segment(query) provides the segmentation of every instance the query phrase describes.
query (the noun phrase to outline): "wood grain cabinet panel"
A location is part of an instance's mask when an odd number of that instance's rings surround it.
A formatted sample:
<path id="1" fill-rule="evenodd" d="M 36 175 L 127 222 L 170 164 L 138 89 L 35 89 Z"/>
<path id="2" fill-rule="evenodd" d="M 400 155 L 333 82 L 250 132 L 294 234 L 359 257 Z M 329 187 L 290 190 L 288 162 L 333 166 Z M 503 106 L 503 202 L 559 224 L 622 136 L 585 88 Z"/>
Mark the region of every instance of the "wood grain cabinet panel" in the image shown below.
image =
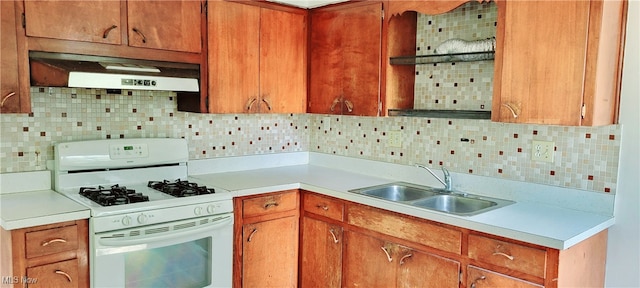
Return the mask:
<path id="1" fill-rule="evenodd" d="M 312 113 L 341 114 L 348 115 L 375 116 L 379 114 L 381 70 L 382 3 L 373 1 L 369 3 L 355 3 L 339 6 L 315 9 L 310 12 L 310 79 L 307 112 Z"/>
<path id="2" fill-rule="evenodd" d="M 317 194 L 305 193 L 303 196 L 303 207 L 305 211 L 329 218 L 339 221 L 343 221 L 344 215 L 344 206 L 343 202 L 337 199 L 319 195 Z"/>
<path id="3" fill-rule="evenodd" d="M 14 1 L 0 1 L 1 25 L 0 29 L 2 37 L 0 55 L 1 67 L 2 71 L 0 74 L 0 113 L 12 113 L 25 112 L 20 105 L 30 102 L 28 98 L 28 93 L 21 93 L 20 88 L 18 75 L 19 67 L 17 33 L 17 21 Z"/>
<path id="4" fill-rule="evenodd" d="M 208 59 L 209 71 L 209 113 L 304 113 L 307 87 L 306 56 L 306 10 L 290 9 L 282 10 L 269 8 L 224 1 L 209 1 L 208 34 L 209 55 Z"/>
<path id="5" fill-rule="evenodd" d="M 626 1 L 611 1 L 597 0 L 589 1 L 498 1 L 497 44 L 496 48 L 492 121 L 562 125 L 603 125 L 616 123 L 619 97 L 623 42 L 624 20 L 626 12 Z"/>
<path id="6" fill-rule="evenodd" d="M 198 53 L 202 52 L 201 14 L 201 1 L 127 1 L 128 29 L 129 46 L 158 49 Z"/>
<path id="7" fill-rule="evenodd" d="M 469 258 L 479 261 L 508 268 L 517 271 L 530 274 L 541 278 L 545 278 L 546 262 L 547 259 L 545 250 L 535 248 L 476 235 L 471 234 L 468 238 L 468 254 Z"/>
<path id="8" fill-rule="evenodd" d="M 89 287 L 88 240 L 88 220 L 77 220 L 18 229 L 8 231 L 0 228 L 2 240 L 2 265 L 0 269 L 3 276 L 18 276 L 18 284 L 27 287 Z"/>
<path id="9" fill-rule="evenodd" d="M 121 22 L 121 5 L 120 1 L 103 0 L 95 1 L 30 1 L 24 1 L 26 32 L 27 36 L 59 39 L 100 43 L 113 44 L 119 45 L 122 44 L 121 32 L 123 28 Z"/>
<path id="10" fill-rule="evenodd" d="M 300 287 L 313 287 L 336 288 L 341 287 L 342 273 L 342 261 L 343 227 L 308 217 L 304 217 L 302 221 L 301 241 L 300 274 Z"/>
<path id="11" fill-rule="evenodd" d="M 288 190 L 278 192 L 234 198 L 234 208 L 236 212 L 234 218 L 234 252 L 233 287 L 296 287 L 298 280 L 299 211 L 299 190 Z"/>
<path id="12" fill-rule="evenodd" d="M 544 286 L 509 276 L 473 266 L 469 266 L 467 270 L 468 275 L 467 276 L 468 281 L 466 287 L 473 288 L 505 287 L 516 288 L 540 288 Z"/>

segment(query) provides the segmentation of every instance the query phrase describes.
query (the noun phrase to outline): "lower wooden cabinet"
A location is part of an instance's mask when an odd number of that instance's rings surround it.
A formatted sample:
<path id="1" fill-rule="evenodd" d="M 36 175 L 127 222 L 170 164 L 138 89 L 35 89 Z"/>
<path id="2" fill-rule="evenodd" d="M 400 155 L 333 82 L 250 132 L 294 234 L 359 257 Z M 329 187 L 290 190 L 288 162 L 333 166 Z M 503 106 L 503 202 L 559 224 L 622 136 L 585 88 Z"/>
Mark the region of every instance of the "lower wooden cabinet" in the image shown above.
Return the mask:
<path id="1" fill-rule="evenodd" d="M 234 272 L 233 281 L 234 287 L 296 287 L 298 282 L 298 254 L 299 232 L 299 198 L 298 190 L 288 190 L 279 192 L 249 196 L 234 199 L 234 206 L 235 212 L 234 245 Z"/>
<path id="2" fill-rule="evenodd" d="M 301 226 L 302 228 L 301 234 L 304 240 L 301 241 L 300 272 L 300 287 L 313 287 L 334 288 L 341 287 L 342 273 L 342 262 L 343 230 L 341 226 L 329 223 L 309 217 L 303 217 Z"/>
<path id="3" fill-rule="evenodd" d="M 458 287 L 460 279 L 460 263 L 449 259 L 394 243 L 389 241 L 355 232 L 347 231 L 345 235 L 344 278 L 345 287 L 418 287 L 435 288 Z"/>
<path id="4" fill-rule="evenodd" d="M 607 231 L 603 231 L 565 250 L 559 250 L 435 222 L 310 192 L 302 191 L 300 254 L 300 276 L 299 287 L 462 287 L 470 288 L 491 287 L 602 287 L 604 283 Z"/>
<path id="5" fill-rule="evenodd" d="M 2 267 L 1 271 L 3 287 L 31 287 L 89 287 L 88 254 L 88 220 L 78 220 L 13 230 L 2 230 Z"/>

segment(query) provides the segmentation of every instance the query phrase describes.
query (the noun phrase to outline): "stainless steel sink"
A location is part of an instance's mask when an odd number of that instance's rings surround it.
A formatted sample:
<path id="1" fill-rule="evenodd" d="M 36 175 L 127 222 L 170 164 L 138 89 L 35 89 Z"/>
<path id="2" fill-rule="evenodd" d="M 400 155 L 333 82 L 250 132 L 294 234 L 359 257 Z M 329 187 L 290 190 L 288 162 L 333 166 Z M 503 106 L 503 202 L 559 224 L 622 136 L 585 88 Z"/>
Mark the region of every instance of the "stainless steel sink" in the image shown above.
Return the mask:
<path id="1" fill-rule="evenodd" d="M 442 189 L 418 185 L 402 182 L 395 182 L 386 184 L 350 190 L 352 192 L 382 199 L 389 201 L 402 203 L 422 208 L 463 216 L 469 216 L 478 214 L 515 203 L 513 201 L 479 196 L 465 193 L 448 192 Z"/>
<path id="2" fill-rule="evenodd" d="M 350 191 L 387 200 L 398 202 L 411 201 L 439 194 L 437 190 L 439 189 L 413 185 L 408 183 L 393 183 L 353 190 Z"/>
<path id="3" fill-rule="evenodd" d="M 469 214 L 499 205 L 494 201 L 486 200 L 461 196 L 451 195 L 439 195 L 434 197 L 430 197 L 422 200 L 413 202 L 412 205 L 448 213 L 459 214 Z"/>

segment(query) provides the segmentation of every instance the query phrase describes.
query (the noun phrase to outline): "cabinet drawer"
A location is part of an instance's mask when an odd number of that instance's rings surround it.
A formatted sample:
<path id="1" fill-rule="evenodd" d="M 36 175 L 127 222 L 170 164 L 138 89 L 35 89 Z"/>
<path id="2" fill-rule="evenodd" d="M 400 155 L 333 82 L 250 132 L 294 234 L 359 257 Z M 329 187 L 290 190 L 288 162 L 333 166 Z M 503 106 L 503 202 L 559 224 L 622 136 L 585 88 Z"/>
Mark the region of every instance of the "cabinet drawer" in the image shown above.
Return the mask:
<path id="1" fill-rule="evenodd" d="M 392 236 L 435 248 L 440 250 L 458 254 L 461 253 L 462 234 L 460 231 L 431 223 L 426 221 L 408 216 L 386 211 L 380 209 L 359 205 L 349 205 L 347 209 L 347 223 Z"/>
<path id="2" fill-rule="evenodd" d="M 71 259 L 64 261 L 38 266 L 27 268 L 27 275 L 28 279 L 33 279 L 34 282 L 29 284 L 28 287 L 78 287 L 79 283 L 78 266 L 78 259 Z"/>
<path id="3" fill-rule="evenodd" d="M 498 240 L 477 235 L 469 235 L 468 241 L 468 257 L 478 261 L 503 267 L 543 278 L 545 277 L 546 257 L 546 251 L 518 244 Z"/>
<path id="4" fill-rule="evenodd" d="M 321 196 L 314 194 L 308 194 L 308 193 L 304 195 L 303 203 L 303 207 L 305 211 L 309 212 L 333 219 L 340 221 L 343 221 L 344 204 L 339 200 Z"/>
<path id="5" fill-rule="evenodd" d="M 298 195 L 296 190 L 292 190 L 281 193 L 267 195 L 254 198 L 246 199 L 242 201 L 242 207 L 243 217 L 250 217 L 259 216 L 267 214 L 287 211 L 296 209 L 298 201 L 297 195 Z"/>
<path id="6" fill-rule="evenodd" d="M 542 288 L 543 286 L 523 280 L 519 279 L 506 275 L 487 270 L 469 265 L 468 270 L 468 283 L 467 287 L 481 288 L 486 287 L 499 287 L 522 288 Z"/>
<path id="7" fill-rule="evenodd" d="M 76 250 L 78 247 L 78 232 L 77 225 L 71 225 L 73 226 L 68 226 L 50 229 L 31 232 L 26 233 L 25 237 L 26 243 L 26 257 L 30 258 L 57 253 L 65 251 Z"/>

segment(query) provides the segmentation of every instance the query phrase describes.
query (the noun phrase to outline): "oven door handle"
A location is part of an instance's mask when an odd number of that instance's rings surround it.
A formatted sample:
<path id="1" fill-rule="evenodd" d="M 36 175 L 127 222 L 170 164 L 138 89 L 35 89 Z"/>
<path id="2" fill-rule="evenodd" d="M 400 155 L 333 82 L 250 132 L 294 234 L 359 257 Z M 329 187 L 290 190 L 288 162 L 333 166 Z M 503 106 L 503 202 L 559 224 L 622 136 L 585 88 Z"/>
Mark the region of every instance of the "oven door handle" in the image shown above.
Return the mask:
<path id="1" fill-rule="evenodd" d="M 216 229 L 227 225 L 233 222 L 233 216 L 226 216 L 210 224 L 197 226 L 192 228 L 183 229 L 178 232 L 172 230 L 162 233 L 153 234 L 153 236 L 143 237 L 133 237 L 128 239 L 116 238 L 101 238 L 97 240 L 101 245 L 106 246 L 118 247 L 145 244 L 155 241 L 165 241 L 169 239 L 177 239 L 186 236 L 188 236 Z"/>

